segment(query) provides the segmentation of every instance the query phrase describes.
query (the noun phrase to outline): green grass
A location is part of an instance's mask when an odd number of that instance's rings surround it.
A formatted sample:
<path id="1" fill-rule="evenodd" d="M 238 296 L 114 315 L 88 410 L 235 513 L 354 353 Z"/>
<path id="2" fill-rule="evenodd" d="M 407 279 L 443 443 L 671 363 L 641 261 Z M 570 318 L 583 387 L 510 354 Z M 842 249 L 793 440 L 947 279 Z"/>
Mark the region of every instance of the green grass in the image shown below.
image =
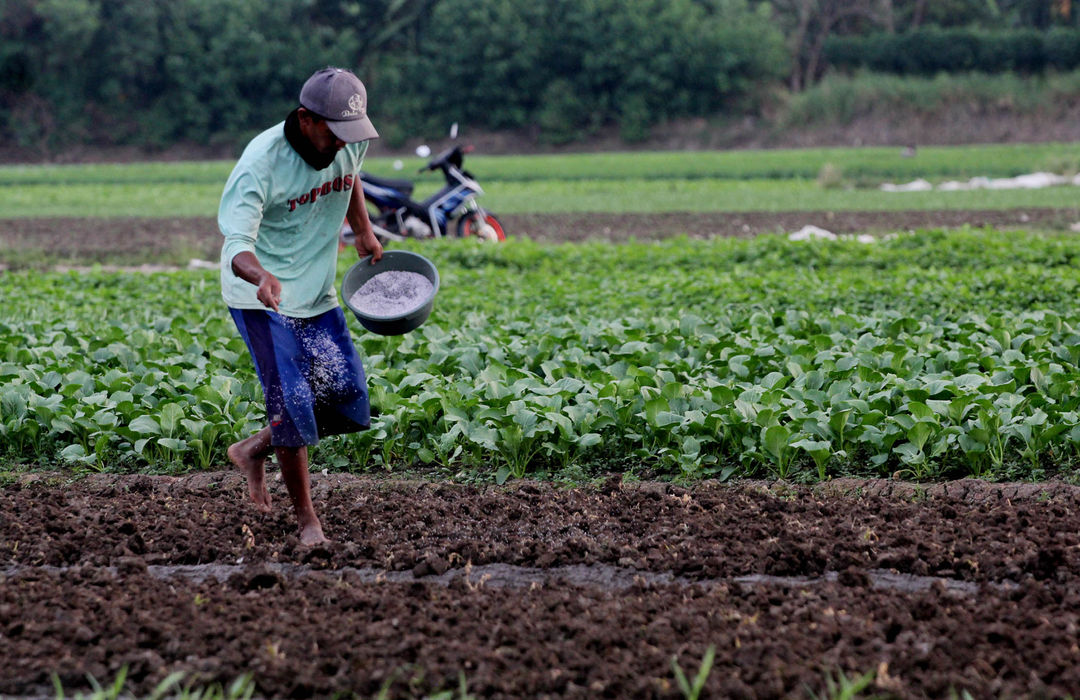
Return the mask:
<path id="1" fill-rule="evenodd" d="M 204 685 L 182 684 L 186 674 L 178 671 L 170 674 L 159 683 L 150 693 L 144 696 L 148 700 L 250 700 L 257 689 L 250 673 L 239 677 L 229 684 L 215 683 Z M 92 676 L 86 676 L 91 691 L 67 693 L 59 677 L 53 673 L 53 682 L 56 700 L 121 700 L 134 697 L 127 680 L 127 668 L 123 667 L 112 682 L 105 686 Z"/>
<path id="2" fill-rule="evenodd" d="M 1080 144 L 996 144 L 990 145 L 919 148 L 915 157 L 903 157 L 901 147 L 828 148 L 673 152 L 641 152 L 516 156 L 469 156 L 466 166 L 485 180 L 516 181 L 524 180 L 653 179 L 758 179 L 815 178 L 825 164 L 832 164 L 851 178 L 874 180 L 923 176 L 933 178 L 988 176 L 1013 176 L 1056 165 L 1064 158 L 1080 164 Z M 375 159 L 369 168 L 373 173 L 391 175 L 389 159 Z M 400 173 L 414 172 L 412 161 Z"/>
<path id="3" fill-rule="evenodd" d="M 243 675 L 227 686 L 219 683 L 204 686 L 180 685 L 185 675 L 181 672 L 173 672 L 145 696 L 148 700 L 250 700 L 257 689 L 251 674 Z M 807 687 L 810 696 L 816 700 L 844 700 L 861 697 L 860 693 L 870 686 L 877 674 L 872 671 L 850 678 L 841 671 L 836 673 L 826 672 L 823 677 L 824 692 L 820 695 L 814 693 L 812 688 Z M 103 686 L 96 678 L 88 677 L 91 691 L 67 693 L 57 677 L 53 676 L 56 700 L 120 700 L 134 696 L 127 680 L 127 672 L 125 667 L 111 684 Z M 697 700 L 702 694 L 711 672 L 715 656 L 715 646 L 709 645 L 698 670 L 692 679 L 687 676 L 675 655 L 671 660 L 672 671 L 677 687 L 685 700 Z M 466 674 L 459 671 L 456 687 L 425 695 L 430 700 L 471 700 L 476 697 L 469 692 Z M 393 696 L 392 689 L 399 676 L 395 671 L 384 683 L 374 700 L 385 700 Z"/>
<path id="4" fill-rule="evenodd" d="M 850 178 L 881 180 L 909 177 L 948 178 L 983 176 L 1012 176 L 1056 166 L 1069 161 L 1080 165 L 1080 143 L 1050 143 L 1042 144 L 995 144 L 920 148 L 915 157 L 903 157 L 900 147 L 835 148 L 666 152 L 627 152 L 584 154 L 512 156 L 468 155 L 466 165 L 485 182 L 505 181 L 617 179 L 758 179 L 815 178 L 825 164 L 831 164 Z M 194 184 L 223 185 L 234 161 L 115 164 L 18 166 L 0 166 L 0 187 L 13 185 L 130 184 Z M 437 182 L 438 175 L 415 173 L 424 162 L 418 158 L 375 157 L 367 159 L 365 168 L 375 174 Z M 400 160 L 401 170 L 393 167 Z"/>
<path id="5" fill-rule="evenodd" d="M 499 213 L 586 212 L 643 213 L 689 212 L 930 210 L 941 209 L 1007 209 L 1027 207 L 1076 207 L 1080 197 L 1080 190 L 1073 187 L 1058 187 L 1039 190 L 1018 190 L 890 193 L 872 189 L 849 189 L 823 188 L 812 180 L 631 180 L 543 181 L 527 183 L 499 183 L 489 188 L 488 207 Z"/>
<path id="6" fill-rule="evenodd" d="M 32 185 L 7 185 L 0 190 L 0 218 L 83 217 L 160 217 L 164 218 L 216 216 L 224 183 L 223 179 L 217 184 L 188 183 L 182 184 L 156 182 L 140 183 L 75 183 L 62 186 L 36 184 Z"/>
<path id="7" fill-rule="evenodd" d="M 596 179 L 592 180 L 485 181 L 484 205 L 499 214 L 592 212 L 601 213 L 644 213 L 689 212 L 926 210 L 939 209 L 1005 209 L 1029 207 L 1073 208 L 1080 202 L 1080 190 L 1067 186 L 1033 190 L 1017 190 L 889 193 L 873 189 L 822 188 L 812 179 L 773 180 L 685 179 Z M 10 185 L 0 189 L 0 218 L 45 217 L 216 217 L 223 182 L 211 184 L 72 184 L 60 188 L 44 185 Z M 426 183 L 417 188 L 418 198 L 434 192 L 434 184 Z"/>
<path id="8" fill-rule="evenodd" d="M 63 186 L 75 184 L 137 184 L 141 185 L 158 184 L 216 184 L 223 185 L 235 161 L 215 161 L 142 162 L 132 163 L 109 163 L 54 165 L 10 165 L 0 166 L 0 186 L 35 184 L 53 186 Z"/>
<path id="9" fill-rule="evenodd" d="M 1006 177 L 1040 170 L 1069 171 L 1080 169 L 1080 143 L 922 148 L 914 158 L 903 158 L 898 148 L 853 148 L 753 151 L 668 152 L 474 157 L 466 163 L 485 188 L 484 203 L 497 213 L 733 211 L 949 209 L 1076 206 L 1076 189 L 1066 187 L 1032 191 L 882 193 L 875 188 L 882 181 L 905 182 L 920 176 L 935 181 L 983 176 Z M 0 218 L 71 216 L 127 216 L 156 217 L 215 216 L 223 185 L 233 165 L 230 161 L 205 162 L 0 167 Z M 403 159 L 403 168 L 395 171 L 392 158 L 372 158 L 365 167 L 373 173 L 418 179 L 417 198 L 434 192 L 439 186 L 438 175 L 415 176 L 419 158 Z M 826 166 L 839 180 L 840 187 L 822 187 L 816 180 Z"/>

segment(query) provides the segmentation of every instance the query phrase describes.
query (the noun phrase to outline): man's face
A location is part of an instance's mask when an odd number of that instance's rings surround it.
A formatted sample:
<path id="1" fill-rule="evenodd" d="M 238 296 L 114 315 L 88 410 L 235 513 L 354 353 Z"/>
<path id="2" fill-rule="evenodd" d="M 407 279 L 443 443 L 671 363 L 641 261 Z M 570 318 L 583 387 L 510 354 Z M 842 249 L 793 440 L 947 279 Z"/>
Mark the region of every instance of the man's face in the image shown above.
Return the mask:
<path id="1" fill-rule="evenodd" d="M 311 114 L 302 108 L 299 114 L 301 129 L 317 151 L 325 155 L 335 154 L 347 144 L 333 134 L 325 120 L 313 118 Z"/>

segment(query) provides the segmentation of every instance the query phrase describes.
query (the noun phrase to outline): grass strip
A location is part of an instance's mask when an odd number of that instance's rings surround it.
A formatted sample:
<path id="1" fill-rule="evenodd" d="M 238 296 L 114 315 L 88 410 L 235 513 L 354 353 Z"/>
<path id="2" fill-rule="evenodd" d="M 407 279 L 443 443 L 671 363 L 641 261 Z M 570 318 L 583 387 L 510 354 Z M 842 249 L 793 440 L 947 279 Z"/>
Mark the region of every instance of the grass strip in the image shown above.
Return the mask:
<path id="1" fill-rule="evenodd" d="M 466 166 L 485 182 L 504 181 L 626 179 L 815 179 L 827 164 L 852 180 L 865 181 L 922 177 L 931 178 L 1009 177 L 1039 170 L 1080 170 L 1080 143 L 1039 143 L 1031 144 L 993 144 L 954 146 L 924 146 L 912 158 L 900 147 L 847 147 L 796 149 L 762 149 L 694 151 L 586 153 L 498 156 L 475 154 L 468 157 Z M 51 165 L 0 165 L 0 187 L 18 185 L 128 184 L 223 185 L 235 161 L 210 161 Z M 379 156 L 367 158 L 365 168 L 375 174 L 437 182 L 440 176 L 415 172 L 426 162 L 416 157 Z"/>
<path id="2" fill-rule="evenodd" d="M 608 213 L 837 211 L 1007 209 L 1031 207 L 1067 208 L 1076 206 L 1078 189 L 1070 185 L 1031 190 L 988 190 L 901 192 L 821 186 L 813 180 L 638 179 L 573 181 L 559 180 L 484 183 L 483 205 L 498 213 Z M 216 217 L 223 183 L 170 185 L 153 184 L 75 184 L 60 188 L 43 185 L 16 185 L 4 187 L 0 207 L 0 219 L 44 217 Z M 418 188 L 415 197 L 422 198 L 434 191 L 434 185 Z"/>

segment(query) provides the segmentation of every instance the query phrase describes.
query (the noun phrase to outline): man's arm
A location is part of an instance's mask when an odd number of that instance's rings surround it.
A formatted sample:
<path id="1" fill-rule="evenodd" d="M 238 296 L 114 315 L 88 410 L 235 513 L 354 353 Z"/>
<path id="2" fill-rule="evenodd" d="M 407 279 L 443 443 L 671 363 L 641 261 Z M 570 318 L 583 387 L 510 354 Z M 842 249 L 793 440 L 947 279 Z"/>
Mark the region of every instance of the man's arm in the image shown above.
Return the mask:
<path id="1" fill-rule="evenodd" d="M 218 212 L 219 227 L 225 238 L 222 254 L 228 257 L 230 268 L 235 275 L 257 287 L 257 300 L 277 312 L 281 294 L 281 283 L 263 267 L 254 252 L 265 207 L 267 185 L 265 179 L 246 164 L 238 163 L 226 184 Z"/>
<path id="2" fill-rule="evenodd" d="M 234 256 L 231 262 L 232 271 L 242 279 L 258 287 L 256 295 L 258 300 L 266 306 L 277 312 L 281 296 L 281 283 L 277 278 L 262 267 L 255 254 L 249 251 L 242 251 Z"/>
<path id="3" fill-rule="evenodd" d="M 366 207 L 361 183 L 359 177 L 355 177 L 346 218 L 355 235 L 355 247 L 360 257 L 371 255 L 373 263 L 381 259 L 383 252 L 382 245 L 374 235 Z"/>

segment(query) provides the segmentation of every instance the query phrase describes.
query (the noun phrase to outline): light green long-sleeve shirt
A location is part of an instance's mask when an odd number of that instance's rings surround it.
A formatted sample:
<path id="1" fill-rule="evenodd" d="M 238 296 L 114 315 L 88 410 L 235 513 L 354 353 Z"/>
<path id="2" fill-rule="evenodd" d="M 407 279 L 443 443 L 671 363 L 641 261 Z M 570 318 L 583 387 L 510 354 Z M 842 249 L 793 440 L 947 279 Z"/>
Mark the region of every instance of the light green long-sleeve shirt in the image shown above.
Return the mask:
<path id="1" fill-rule="evenodd" d="M 256 136 L 241 155 L 226 184 L 219 208 L 218 221 L 224 240 L 221 256 L 222 297 L 229 307 L 244 309 L 266 309 L 256 297 L 257 287 L 237 276 L 232 269 L 232 259 L 242 251 L 253 252 L 262 266 L 279 280 L 282 286 L 279 314 L 306 319 L 339 306 L 334 286 L 339 237 L 353 189 L 360 186 L 358 174 L 367 150 L 367 142 L 347 144 L 324 170 L 315 170 L 295 151 L 286 138 L 283 121 Z"/>

